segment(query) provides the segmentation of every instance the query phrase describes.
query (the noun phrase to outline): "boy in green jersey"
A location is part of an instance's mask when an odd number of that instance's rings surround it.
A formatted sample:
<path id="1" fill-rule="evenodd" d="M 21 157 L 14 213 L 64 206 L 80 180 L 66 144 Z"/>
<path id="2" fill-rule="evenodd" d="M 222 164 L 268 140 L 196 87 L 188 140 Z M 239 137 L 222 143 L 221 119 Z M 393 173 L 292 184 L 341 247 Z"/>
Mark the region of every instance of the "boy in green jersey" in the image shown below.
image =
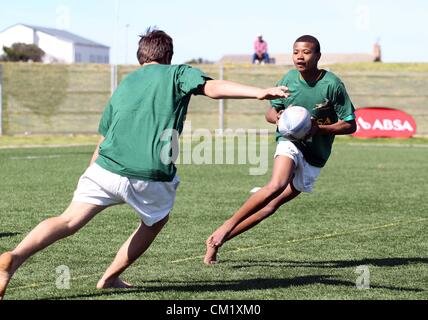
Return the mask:
<path id="1" fill-rule="evenodd" d="M 149 30 L 139 41 L 138 59 L 142 67 L 126 77 L 115 92 L 106 107 L 99 125 L 100 141 L 94 153 L 89 167 L 80 179 L 71 204 L 62 215 L 45 220 L 29 233 L 26 237 L 15 249 L 0 256 L 0 300 L 4 295 L 9 281 L 18 268 L 31 256 L 55 242 L 73 234 L 88 223 L 97 214 L 110 206 L 127 203 L 137 212 L 141 221 L 140 225 L 119 250 L 114 260 L 97 284 L 97 288 L 129 288 L 129 284 L 118 277 L 138 258 L 143 254 L 166 223 L 174 202 L 179 180 L 172 157 L 171 143 L 173 139 L 171 132 L 182 132 L 187 109 L 191 96 L 199 94 L 215 99 L 232 98 L 268 100 L 288 97 L 287 89 L 283 87 L 264 89 L 246 86 L 227 81 L 213 80 L 199 70 L 186 65 L 171 65 L 173 53 L 173 40 L 161 30 Z"/>
<path id="2" fill-rule="evenodd" d="M 266 114 L 267 121 L 276 124 L 283 110 L 292 105 L 305 107 L 311 112 L 313 120 L 312 130 L 305 141 L 287 141 L 277 132 L 277 147 L 272 177 L 269 183 L 248 199 L 240 209 L 208 238 L 206 255 L 203 262 L 208 265 L 217 263 L 217 251 L 225 242 L 250 229 L 277 211 L 280 206 L 296 197 L 302 192 L 311 192 L 314 184 L 320 173 L 321 168 L 325 165 L 330 155 L 335 135 L 353 134 L 356 130 L 355 111 L 344 86 L 340 79 L 332 73 L 318 68 L 318 63 L 321 57 L 321 49 L 318 40 L 312 36 L 305 35 L 295 41 L 293 51 L 293 59 L 296 69 L 289 72 L 278 84 L 287 86 L 291 96 L 271 101 L 272 107 Z"/>

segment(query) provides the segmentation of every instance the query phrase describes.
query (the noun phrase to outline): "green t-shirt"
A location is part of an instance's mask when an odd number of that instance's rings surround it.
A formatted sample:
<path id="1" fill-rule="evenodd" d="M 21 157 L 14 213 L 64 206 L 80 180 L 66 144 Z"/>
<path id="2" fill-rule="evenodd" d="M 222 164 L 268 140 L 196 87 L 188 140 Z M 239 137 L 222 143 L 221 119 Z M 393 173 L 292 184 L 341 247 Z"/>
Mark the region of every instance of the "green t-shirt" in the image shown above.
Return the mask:
<path id="1" fill-rule="evenodd" d="M 99 125 L 99 133 L 106 138 L 101 145 L 96 163 L 105 169 L 122 176 L 144 180 L 155 181 L 172 181 L 176 173 L 176 168 L 171 158 L 172 154 L 172 142 L 175 133 L 181 134 L 191 96 L 198 93 L 209 77 L 198 69 L 185 65 L 170 65 L 155 64 L 145 66 L 130 74 L 123 80 L 111 98 L 105 109 Z"/>
<path id="2" fill-rule="evenodd" d="M 271 101 L 271 105 L 278 110 L 282 110 L 291 105 L 304 107 L 309 110 L 313 118 L 317 120 L 318 124 L 322 124 L 326 125 L 335 123 L 339 120 L 350 121 L 355 119 L 355 109 L 347 93 L 344 85 L 340 79 L 332 73 L 324 70 L 320 79 L 312 83 L 306 82 L 301 76 L 299 70 L 290 70 L 277 85 L 283 85 L 288 87 L 291 95 L 286 99 L 279 99 Z M 301 142 L 293 142 L 302 152 L 307 162 L 312 165 L 318 167 L 323 167 L 326 163 L 330 155 L 335 136 L 333 135 L 316 135 L 309 140 Z M 277 132 L 276 137 L 277 141 L 286 140 Z"/>

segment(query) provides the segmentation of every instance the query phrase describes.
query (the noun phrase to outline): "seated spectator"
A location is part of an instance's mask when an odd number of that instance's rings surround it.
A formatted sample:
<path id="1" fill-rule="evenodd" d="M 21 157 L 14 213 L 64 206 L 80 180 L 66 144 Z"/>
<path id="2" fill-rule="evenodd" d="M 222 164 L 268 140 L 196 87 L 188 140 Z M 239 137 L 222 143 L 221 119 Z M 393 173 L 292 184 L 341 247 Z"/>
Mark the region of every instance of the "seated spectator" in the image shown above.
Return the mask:
<path id="1" fill-rule="evenodd" d="M 376 62 L 382 62 L 382 56 L 381 47 L 379 41 L 379 39 L 374 45 L 373 51 L 374 59 L 373 61 Z"/>
<path id="2" fill-rule="evenodd" d="M 254 50 L 255 52 L 253 56 L 253 64 L 263 64 L 271 62 L 269 56 L 268 51 L 268 46 L 267 42 L 263 40 L 263 35 L 259 34 L 254 44 Z"/>

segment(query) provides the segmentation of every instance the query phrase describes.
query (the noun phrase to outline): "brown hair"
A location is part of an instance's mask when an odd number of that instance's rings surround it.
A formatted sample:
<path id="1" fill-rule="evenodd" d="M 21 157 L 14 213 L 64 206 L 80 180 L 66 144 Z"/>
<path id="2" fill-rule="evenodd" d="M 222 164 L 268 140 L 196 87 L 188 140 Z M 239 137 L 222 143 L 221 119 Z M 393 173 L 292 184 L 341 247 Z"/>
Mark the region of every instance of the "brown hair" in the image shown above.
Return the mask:
<path id="1" fill-rule="evenodd" d="M 153 62 L 157 62 L 163 64 L 170 64 L 172 59 L 173 53 L 173 41 L 171 37 L 163 31 L 149 28 L 144 35 L 140 35 L 139 47 L 137 53 L 137 57 L 140 64 L 142 65 L 145 63 Z"/>

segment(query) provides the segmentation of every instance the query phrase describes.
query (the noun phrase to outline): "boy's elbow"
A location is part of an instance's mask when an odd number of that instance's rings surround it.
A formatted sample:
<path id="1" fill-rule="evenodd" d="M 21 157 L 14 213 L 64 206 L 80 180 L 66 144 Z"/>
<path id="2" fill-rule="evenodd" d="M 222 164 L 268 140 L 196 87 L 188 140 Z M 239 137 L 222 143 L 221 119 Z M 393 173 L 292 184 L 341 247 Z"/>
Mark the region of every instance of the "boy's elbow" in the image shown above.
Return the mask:
<path id="1" fill-rule="evenodd" d="M 347 122 L 349 127 L 348 128 L 347 132 L 349 133 L 347 134 L 354 134 L 357 130 L 357 125 L 355 120 L 353 120 L 348 122 Z"/>
<path id="2" fill-rule="evenodd" d="M 214 99 L 219 99 L 220 97 L 217 87 L 216 81 L 212 80 L 206 82 L 203 88 L 203 94 L 208 97 Z"/>
<path id="3" fill-rule="evenodd" d="M 265 119 L 268 123 L 275 124 L 276 124 L 276 121 L 273 120 L 270 114 L 266 113 L 268 114 L 265 114 Z"/>
<path id="4" fill-rule="evenodd" d="M 269 108 L 265 114 L 265 118 L 267 122 L 272 124 L 276 124 L 276 120 L 278 115 L 277 111 L 273 108 Z"/>
<path id="5" fill-rule="evenodd" d="M 351 132 L 352 130 L 351 134 L 355 133 L 356 132 L 358 128 L 357 129 L 357 125 L 355 119 L 352 123 Z"/>

